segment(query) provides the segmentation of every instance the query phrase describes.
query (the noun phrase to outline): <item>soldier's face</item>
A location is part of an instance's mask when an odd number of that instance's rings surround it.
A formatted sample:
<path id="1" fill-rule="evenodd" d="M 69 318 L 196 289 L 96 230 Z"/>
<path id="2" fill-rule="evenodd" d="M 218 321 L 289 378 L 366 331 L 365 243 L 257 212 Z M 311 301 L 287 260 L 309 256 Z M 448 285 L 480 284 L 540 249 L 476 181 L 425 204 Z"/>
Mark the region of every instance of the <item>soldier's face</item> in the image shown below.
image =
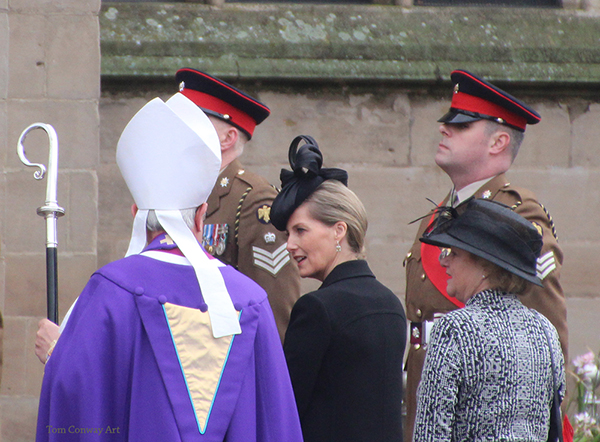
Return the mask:
<path id="1" fill-rule="evenodd" d="M 436 164 L 446 172 L 451 178 L 455 175 L 464 175 L 485 166 L 487 161 L 490 144 L 491 135 L 486 126 L 486 121 L 480 120 L 475 122 L 455 124 L 441 124 L 439 128 L 442 138 L 439 144 L 435 158 Z"/>
<path id="2" fill-rule="evenodd" d="M 288 221 L 287 228 L 288 237 L 287 248 L 293 260 L 297 263 L 301 277 L 310 277 L 322 281 L 337 264 L 336 260 L 338 255 L 336 251 L 335 228 L 328 226 L 312 217 L 307 204 L 301 204 L 294 212 Z"/>

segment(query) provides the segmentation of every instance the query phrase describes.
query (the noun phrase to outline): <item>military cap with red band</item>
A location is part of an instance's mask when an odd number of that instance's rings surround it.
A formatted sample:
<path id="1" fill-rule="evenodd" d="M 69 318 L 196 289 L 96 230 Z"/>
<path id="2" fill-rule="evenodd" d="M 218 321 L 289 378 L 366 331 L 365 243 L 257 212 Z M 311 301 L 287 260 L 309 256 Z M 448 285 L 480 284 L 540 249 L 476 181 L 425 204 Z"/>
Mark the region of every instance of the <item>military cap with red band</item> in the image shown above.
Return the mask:
<path id="1" fill-rule="evenodd" d="M 251 138 L 255 127 L 267 118 L 270 114 L 270 109 L 262 103 L 231 85 L 206 73 L 190 68 L 184 68 L 177 71 L 176 76 L 180 92 L 201 108 L 205 113 L 216 117 L 238 128 Z"/>
<path id="2" fill-rule="evenodd" d="M 437 121 L 450 124 L 465 123 L 485 119 L 509 126 L 524 132 L 527 124 L 537 124 L 541 119 L 540 115 L 524 103 L 499 88 L 469 72 L 462 70 L 456 70 L 451 73 L 451 79 L 455 86 L 450 111 Z"/>

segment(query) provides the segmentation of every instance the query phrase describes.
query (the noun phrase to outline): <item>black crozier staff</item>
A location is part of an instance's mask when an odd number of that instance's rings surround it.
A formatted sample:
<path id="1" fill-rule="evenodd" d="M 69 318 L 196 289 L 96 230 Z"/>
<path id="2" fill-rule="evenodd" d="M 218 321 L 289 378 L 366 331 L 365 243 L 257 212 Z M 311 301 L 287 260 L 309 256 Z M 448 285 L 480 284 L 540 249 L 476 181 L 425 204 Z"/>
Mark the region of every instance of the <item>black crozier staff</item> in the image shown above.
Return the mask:
<path id="1" fill-rule="evenodd" d="M 45 218 L 46 222 L 46 250 L 47 272 L 47 316 L 50 321 L 58 324 L 57 263 L 57 235 L 56 220 L 65 213 L 64 209 L 57 204 L 58 152 L 58 138 L 55 130 L 51 125 L 44 123 L 34 123 L 25 129 L 20 136 L 17 147 L 17 152 L 22 163 L 30 167 L 38 167 L 39 171 L 34 172 L 34 178 L 41 181 L 47 173 L 47 185 L 45 205 L 37 209 L 37 214 Z M 39 128 L 43 129 L 49 136 L 49 159 L 47 169 L 43 164 L 32 163 L 26 158 L 23 143 L 27 134 L 31 131 Z"/>

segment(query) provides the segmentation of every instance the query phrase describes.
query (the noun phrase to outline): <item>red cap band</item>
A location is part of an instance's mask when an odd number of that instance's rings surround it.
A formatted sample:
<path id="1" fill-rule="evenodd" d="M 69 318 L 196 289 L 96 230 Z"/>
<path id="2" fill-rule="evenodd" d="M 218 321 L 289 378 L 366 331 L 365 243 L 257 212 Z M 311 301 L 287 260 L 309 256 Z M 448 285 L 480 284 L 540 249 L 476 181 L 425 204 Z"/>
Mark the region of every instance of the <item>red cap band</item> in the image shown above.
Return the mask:
<path id="1" fill-rule="evenodd" d="M 224 115 L 229 115 L 230 119 L 224 120 L 240 128 L 246 132 L 252 137 L 256 124 L 255 120 L 249 115 L 241 111 L 237 108 L 222 100 L 211 95 L 193 89 L 185 88 L 180 91 L 180 92 L 201 108 L 203 108 Z"/>
<path id="2" fill-rule="evenodd" d="M 508 124 L 525 130 L 527 124 L 526 119 L 519 116 L 509 111 L 503 107 L 481 98 L 458 91 L 453 96 L 451 107 L 455 109 L 479 113 L 498 118 L 502 118 Z"/>

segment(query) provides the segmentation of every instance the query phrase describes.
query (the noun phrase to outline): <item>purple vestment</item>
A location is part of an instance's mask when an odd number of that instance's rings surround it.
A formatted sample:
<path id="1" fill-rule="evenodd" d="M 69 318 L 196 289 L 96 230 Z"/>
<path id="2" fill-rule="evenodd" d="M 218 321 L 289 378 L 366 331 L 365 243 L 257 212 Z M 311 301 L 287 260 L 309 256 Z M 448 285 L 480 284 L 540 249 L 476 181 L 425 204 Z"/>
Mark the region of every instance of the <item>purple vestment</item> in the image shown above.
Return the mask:
<path id="1" fill-rule="evenodd" d="M 165 262 L 141 255 L 134 255 L 109 264 L 93 274 L 79 298 L 45 369 L 38 416 L 37 441 L 105 440 L 110 441 L 174 441 L 293 442 L 302 440 L 295 402 L 280 341 L 266 294 L 258 285 L 229 266 L 219 267 L 236 310 L 240 310 L 241 334 L 235 335 L 227 349 L 225 362 L 218 368 L 216 394 L 208 397 L 209 408 L 200 424 L 184 368 L 185 364 L 172 334 L 171 324 L 165 313 L 165 306 L 186 307 L 199 314 L 206 310 L 193 267 Z M 159 245 L 156 239 L 150 247 Z"/>

